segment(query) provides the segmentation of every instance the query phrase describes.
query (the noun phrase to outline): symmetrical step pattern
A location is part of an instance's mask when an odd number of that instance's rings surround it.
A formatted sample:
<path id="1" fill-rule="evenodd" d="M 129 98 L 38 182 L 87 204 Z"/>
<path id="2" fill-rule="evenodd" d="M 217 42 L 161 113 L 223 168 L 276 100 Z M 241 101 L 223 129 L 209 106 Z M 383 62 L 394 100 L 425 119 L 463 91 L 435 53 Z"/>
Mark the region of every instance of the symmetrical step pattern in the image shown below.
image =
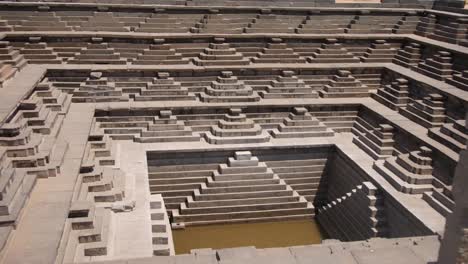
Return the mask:
<path id="1" fill-rule="evenodd" d="M 439 94 L 430 94 L 421 100 L 414 100 L 405 107 L 399 108 L 399 113 L 413 121 L 427 128 L 438 127 L 442 126 L 445 123 L 446 119 L 444 104 L 444 98 Z"/>
<path id="2" fill-rule="evenodd" d="M 250 86 L 246 86 L 243 81 L 238 80 L 237 77 L 233 76 L 233 73 L 229 71 L 223 71 L 220 76 L 218 76 L 216 80 L 212 82 L 210 86 L 205 88 L 204 92 L 200 94 L 201 101 L 210 103 L 217 102 L 253 102 L 261 100 L 259 96 Z"/>
<path id="3" fill-rule="evenodd" d="M 403 78 L 399 78 L 390 84 L 385 86 L 377 90 L 377 94 L 373 95 L 373 96 L 377 101 L 393 110 L 398 111 L 398 109 L 406 107 L 410 100 L 409 93 L 408 80 Z"/>
<path id="4" fill-rule="evenodd" d="M 374 63 L 387 63 L 392 62 L 392 61 L 394 57 L 398 50 L 394 48 L 384 40 L 376 40 L 375 42 L 371 44 L 371 47 L 367 49 L 367 51 L 361 59 L 363 62 Z"/>
<path id="5" fill-rule="evenodd" d="M 377 160 L 386 158 L 392 156 L 395 151 L 394 148 L 395 141 L 393 139 L 394 134 L 392 126 L 387 124 L 381 124 L 378 129 L 376 129 L 362 133 L 358 130 L 359 135 L 357 137 L 353 138 L 353 142 L 373 158 Z"/>
<path id="6" fill-rule="evenodd" d="M 244 32 L 244 28 L 248 26 L 248 24 L 252 22 L 254 18 L 254 14 L 238 14 L 240 13 L 232 14 L 221 14 L 213 13 L 205 15 L 201 21 L 196 23 L 194 28 L 193 26 L 190 31 L 193 33 L 211 33 L 234 34 L 240 34 Z"/>
<path id="7" fill-rule="evenodd" d="M 217 170 L 195 191 L 193 196 L 187 198 L 186 202 L 181 204 L 179 210 L 172 210 L 173 226 L 182 226 L 241 222 L 271 221 L 290 219 L 311 219 L 314 215 L 314 209 L 313 205 L 294 191 L 282 180 L 263 162 L 259 162 L 257 157 L 253 157 L 249 151 L 237 151 L 234 156 L 229 158 L 227 164 L 219 164 Z"/>
<path id="8" fill-rule="evenodd" d="M 437 24 L 436 24 L 432 33 L 427 36 L 430 38 L 435 39 L 441 41 L 455 44 L 459 44 L 464 41 L 466 41 L 467 34 L 468 30 L 468 19 L 465 17 L 454 18 L 450 17 L 444 17 L 440 16 Z"/>
<path id="9" fill-rule="evenodd" d="M 417 43 L 411 43 L 407 45 L 402 49 L 398 50 L 397 54 L 393 60 L 393 63 L 397 64 L 404 67 L 409 68 L 416 67 L 421 61 L 421 45 Z"/>
<path id="10" fill-rule="evenodd" d="M 359 63 L 359 58 L 356 57 L 345 48 L 344 48 L 342 44 L 337 41 L 339 40 L 332 38 L 328 38 L 330 39 L 326 39 L 326 43 L 323 43 L 320 48 L 317 49 L 317 51 L 312 53 L 312 56 L 307 58 L 307 61 L 311 63 Z"/>
<path id="11" fill-rule="evenodd" d="M 307 61 L 299 55 L 300 54 L 295 53 L 293 49 L 288 47 L 286 43 L 281 43 L 284 41 L 280 38 L 272 38 L 270 43 L 268 43 L 266 48 L 263 48 L 262 52 L 259 52 L 256 57 L 252 58 L 252 62 L 257 63 L 304 63 Z"/>
<path id="12" fill-rule="evenodd" d="M 267 87 L 266 92 L 260 92 L 261 96 L 266 99 L 283 98 L 318 98 L 318 94 L 313 88 L 308 85 L 306 85 L 304 81 L 295 76 L 293 71 L 282 71 L 281 76 L 277 76 L 276 79 L 270 82 L 270 86 Z"/>
<path id="13" fill-rule="evenodd" d="M 218 121 L 217 125 L 213 125 L 210 131 L 204 134 L 206 141 L 211 144 L 234 144 L 257 143 L 262 143 L 270 141 L 270 135 L 251 119 L 247 118 L 240 108 L 231 108 L 228 114 L 225 114 L 224 119 Z"/>
<path id="14" fill-rule="evenodd" d="M 135 95 L 134 101 L 171 101 L 178 100 L 197 100 L 194 94 L 188 92 L 187 88 L 181 86 L 180 82 L 175 82 L 173 78 L 170 77 L 169 73 L 165 72 L 158 72 L 158 78 L 153 79 L 152 83 L 147 83 L 146 87 L 143 87 L 140 92 L 140 95 Z"/>
<path id="15" fill-rule="evenodd" d="M 392 33 L 395 26 L 403 18 L 400 16 L 384 15 L 380 16 L 370 15 L 368 16 L 358 16 L 354 19 L 346 30 L 346 33 L 355 34 L 388 34 Z"/>
<path id="16" fill-rule="evenodd" d="M 159 116 L 154 117 L 153 123 L 148 125 L 146 131 L 144 130 L 141 131 L 140 136 L 135 137 L 134 141 L 142 143 L 169 142 L 182 142 L 199 141 L 200 139 L 199 135 L 194 135 L 191 128 L 184 125 L 182 121 L 177 120 L 177 117 L 173 115 L 171 111 L 167 110 L 160 111 Z"/>
<path id="17" fill-rule="evenodd" d="M 319 91 L 321 97 L 328 98 L 358 97 L 365 97 L 369 96 L 369 88 L 358 80 L 354 79 L 356 78 L 351 75 L 351 72 L 344 70 L 339 70 L 337 75 L 333 76 L 332 80 L 330 80 L 329 84 L 325 85 L 322 91 Z"/>
<path id="18" fill-rule="evenodd" d="M 432 191 L 435 179 L 432 175 L 433 170 L 432 163 L 432 150 L 427 147 L 421 147 L 420 150 L 414 151 L 407 154 L 402 154 L 396 157 L 390 157 L 384 160 L 379 160 L 374 163 L 374 169 L 380 173 L 394 188 L 401 192 L 411 194 L 422 194 L 425 192 Z"/>
<path id="19" fill-rule="evenodd" d="M 324 125 L 315 117 L 311 116 L 307 109 L 303 107 L 295 107 L 292 113 L 290 113 L 288 117 L 284 119 L 283 123 L 279 125 L 277 129 L 272 130 L 271 134 L 272 134 L 274 138 L 290 138 L 313 137 L 329 137 L 334 135 L 333 131 Z"/>
<path id="20" fill-rule="evenodd" d="M 193 59 L 193 63 L 198 66 L 211 66 L 234 65 L 247 65 L 251 63 L 246 57 L 245 59 L 241 53 L 237 52 L 235 48 L 231 48 L 229 43 L 224 43 L 226 39 L 222 38 L 215 38 L 213 43 L 210 43 L 208 48 L 205 48 L 203 52 L 199 54 L 199 57 Z"/>
<path id="21" fill-rule="evenodd" d="M 429 58 L 424 61 L 419 63 L 414 69 L 418 72 L 428 76 L 435 79 L 443 81 L 452 77 L 453 72 L 452 67 L 452 57 L 450 52 L 443 51 L 439 51 L 438 53 L 431 58 Z"/>
<path id="22" fill-rule="evenodd" d="M 279 15 L 273 14 L 269 12 L 271 10 L 263 10 L 262 14 L 258 14 L 251 24 L 250 22 L 248 27 L 244 29 L 244 33 L 294 33 L 296 28 L 300 25 L 306 16 Z"/>
<path id="23" fill-rule="evenodd" d="M 458 153 L 467 148 L 468 135 L 468 131 L 466 128 L 466 124 L 465 120 L 459 120 L 453 123 L 444 123 L 441 127 L 429 128 L 428 133 L 429 137 L 433 138 L 454 151 Z"/>
<path id="24" fill-rule="evenodd" d="M 386 213 L 384 207 L 384 199 L 378 188 L 374 186 L 371 182 L 363 182 L 362 185 L 358 185 L 348 193 L 326 205 L 318 208 L 316 219 L 320 222 L 321 226 L 329 236 L 342 241 L 354 241 L 368 239 L 374 237 L 378 237 L 385 236 L 387 231 Z"/>
<path id="25" fill-rule="evenodd" d="M 309 34 L 340 34 L 345 33 L 345 30 L 351 22 L 356 16 L 350 15 L 310 15 L 304 23 L 303 23 L 296 29 L 296 33 Z"/>
<path id="26" fill-rule="evenodd" d="M 91 72 L 89 77 L 85 81 L 80 83 L 78 87 L 69 92 L 73 95 L 72 101 L 75 103 L 92 102 L 113 102 L 128 101 L 127 97 L 123 96 L 121 87 L 116 87 L 115 83 L 109 80 L 109 78 L 103 76 L 102 72 Z"/>
<path id="27" fill-rule="evenodd" d="M 73 55 L 75 56 L 69 60 L 68 59 L 68 63 L 73 64 L 113 64 L 124 65 L 128 62 L 120 57 L 120 53 L 117 53 L 114 48 L 109 47 L 109 43 L 102 43 L 102 38 L 93 38 L 93 43 L 89 43 L 84 47 L 79 50 L 80 51 Z"/>
<path id="28" fill-rule="evenodd" d="M 188 58 L 184 58 L 181 53 L 179 53 L 173 48 L 171 44 L 163 43 L 166 41 L 163 39 L 154 39 L 153 41 L 155 44 L 150 45 L 149 48 L 143 50 L 143 52 L 138 55 L 133 62 L 133 64 L 142 65 L 176 65 L 187 64 L 190 62 Z"/>

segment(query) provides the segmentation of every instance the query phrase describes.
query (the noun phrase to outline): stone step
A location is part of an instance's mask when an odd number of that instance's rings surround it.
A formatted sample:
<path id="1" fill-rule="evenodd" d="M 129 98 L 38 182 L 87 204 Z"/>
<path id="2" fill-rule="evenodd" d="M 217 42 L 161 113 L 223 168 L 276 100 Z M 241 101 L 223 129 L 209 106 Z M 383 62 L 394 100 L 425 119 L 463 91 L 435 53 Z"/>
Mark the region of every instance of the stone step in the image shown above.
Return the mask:
<path id="1" fill-rule="evenodd" d="M 193 201 L 193 199 L 188 202 L 189 208 L 200 208 L 224 206 L 237 206 L 257 204 L 276 204 L 292 202 L 296 202 L 300 200 L 300 196 L 284 196 L 280 197 L 252 198 L 241 199 L 227 200 L 205 201 Z"/>
<path id="2" fill-rule="evenodd" d="M 445 217 L 448 217 L 453 211 L 453 209 L 449 208 L 438 199 L 435 198 L 434 195 L 437 191 L 433 191 L 435 192 L 424 192 L 422 198 L 425 201 L 433 208 L 439 213 Z"/>
<path id="3" fill-rule="evenodd" d="M 401 178 L 394 174 L 383 165 L 383 161 L 378 161 L 373 165 L 374 169 L 378 172 L 397 190 L 404 193 L 413 194 L 422 194 L 425 192 L 431 191 L 433 187 L 431 184 L 411 184 L 404 181 Z"/>
<path id="4" fill-rule="evenodd" d="M 277 210 L 299 208 L 307 208 L 307 201 L 298 201 L 296 202 L 290 202 L 267 204 L 263 204 L 241 205 L 227 206 L 205 207 L 193 207 L 186 208 L 182 207 L 178 212 L 183 216 L 195 215 L 210 214 L 223 214 L 228 213 L 232 214 L 236 213 L 247 212 L 263 211 L 270 210 Z"/>

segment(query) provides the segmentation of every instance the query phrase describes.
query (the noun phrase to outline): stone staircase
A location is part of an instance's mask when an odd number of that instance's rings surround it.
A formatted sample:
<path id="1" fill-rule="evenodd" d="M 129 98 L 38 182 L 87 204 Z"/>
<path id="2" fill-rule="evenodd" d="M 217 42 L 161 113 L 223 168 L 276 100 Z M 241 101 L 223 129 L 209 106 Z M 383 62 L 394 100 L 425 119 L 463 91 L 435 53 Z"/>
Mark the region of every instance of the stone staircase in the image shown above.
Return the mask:
<path id="1" fill-rule="evenodd" d="M 344 70 L 339 70 L 337 74 L 333 76 L 332 80 L 328 84 L 324 86 L 323 90 L 319 91 L 319 94 L 324 98 L 332 98 L 355 97 L 365 97 L 369 96 L 369 88 L 358 80 L 354 79 L 356 78 L 351 75 L 351 72 Z"/>
<path id="2" fill-rule="evenodd" d="M 393 30 L 393 33 L 400 34 L 414 34 L 418 25 L 420 21 L 420 17 L 419 16 L 405 15 L 398 22 L 395 26 Z"/>
<path id="3" fill-rule="evenodd" d="M 436 94 L 430 94 L 421 100 L 413 100 L 405 107 L 399 108 L 399 113 L 411 120 L 427 128 L 438 127 L 442 126 L 445 123 L 446 119 L 444 104 L 444 99 L 442 95 Z"/>
<path id="4" fill-rule="evenodd" d="M 20 51 L 16 50 L 13 49 L 13 48 L 8 41 L 0 41 L 0 61 L 5 65 L 11 65 L 14 69 L 19 70 L 20 70 L 26 66 L 27 62 L 24 58 L 24 56 L 20 54 Z"/>
<path id="5" fill-rule="evenodd" d="M 408 80 L 403 78 L 399 78 L 390 84 L 385 86 L 377 90 L 377 94 L 371 96 L 380 103 L 392 109 L 393 110 L 398 111 L 398 109 L 406 107 L 410 100 L 409 93 Z"/>
<path id="6" fill-rule="evenodd" d="M 26 43 L 21 49 L 20 51 L 29 64 L 62 64 L 62 60 L 58 58 L 57 54 L 52 48 L 48 47 L 46 42 L 40 42 L 41 38 L 37 37 L 39 38 L 29 37 L 30 43 Z"/>
<path id="7" fill-rule="evenodd" d="M 186 58 L 182 58 L 184 57 L 174 49 L 171 44 L 163 43 L 166 41 L 163 39 L 154 39 L 153 42 L 156 43 L 149 46 L 151 47 L 144 49 L 142 53 L 138 55 L 132 63 L 138 65 L 174 65 L 189 64 L 190 61 Z"/>
<path id="8" fill-rule="evenodd" d="M 109 43 L 101 43 L 103 38 L 93 38 L 94 43 L 88 43 L 85 47 L 81 48 L 79 52 L 75 54 L 73 58 L 69 59 L 67 63 L 72 64 L 112 64 L 123 65 L 127 64 L 126 60 L 122 59 L 119 53 L 116 53 L 114 49 L 109 47 Z"/>
<path id="9" fill-rule="evenodd" d="M 234 65 L 247 65 L 251 63 L 246 57 L 245 59 L 241 53 L 237 52 L 235 48 L 231 48 L 229 43 L 224 43 L 226 39 L 222 38 L 214 38 L 214 42 L 209 44 L 209 48 L 205 48 L 203 52 L 199 54 L 199 57 L 193 59 L 193 63 L 198 66 L 211 66 Z"/>
<path id="10" fill-rule="evenodd" d="M 205 87 L 204 92 L 200 93 L 200 98 L 202 102 L 212 103 L 223 102 L 252 102 L 259 101 L 260 97 L 258 96 L 257 92 L 253 91 L 251 87 L 245 85 L 243 81 L 239 81 L 233 74 L 231 71 L 222 71 L 220 76 L 218 76 L 216 80 L 211 82 L 211 86 Z"/>
<path id="11" fill-rule="evenodd" d="M 56 16 L 55 12 L 37 12 L 37 11 L 30 14 L 30 16 L 23 16 L 18 24 L 13 26 L 14 31 L 71 31 L 72 29 L 71 27 L 67 26 L 65 22 L 61 21 L 59 17 Z"/>
<path id="12" fill-rule="evenodd" d="M 407 45 L 402 49 L 398 50 L 397 55 L 394 57 L 393 62 L 394 63 L 401 66 L 408 68 L 416 67 L 421 61 L 422 54 L 421 53 L 421 45 L 417 43 L 410 43 Z"/>
<path id="13" fill-rule="evenodd" d="M 258 53 L 256 57 L 252 58 L 252 62 L 257 63 L 304 63 L 307 61 L 299 55 L 300 54 L 295 53 L 293 49 L 288 47 L 287 43 L 281 43 L 284 41 L 280 38 L 272 38 L 270 43 L 268 43 L 266 48 L 263 48 L 262 52 Z"/>
<path id="14" fill-rule="evenodd" d="M 80 26 L 75 26 L 74 29 L 78 31 L 99 31 L 128 32 L 129 28 L 124 23 L 120 21 L 115 17 L 113 12 L 94 12 L 93 16 L 92 16 L 86 21 L 82 22 Z"/>
<path id="15" fill-rule="evenodd" d="M 296 28 L 296 33 L 303 34 L 340 34 L 345 32 L 345 30 L 351 22 L 356 16 L 350 15 L 309 15 L 305 21 Z"/>
<path id="16" fill-rule="evenodd" d="M 452 78 L 453 71 L 452 68 L 452 57 L 450 52 L 443 51 L 439 51 L 438 53 L 431 58 L 429 58 L 424 61 L 419 63 L 417 66 L 413 67 L 414 70 L 420 73 L 435 79 L 443 81 Z"/>
<path id="17" fill-rule="evenodd" d="M 295 107 L 292 113 L 290 113 L 288 117 L 284 119 L 283 123 L 280 124 L 278 128 L 274 129 L 271 133 L 274 138 L 291 138 L 314 137 L 329 137 L 334 136 L 334 132 L 323 124 L 316 118 L 310 115 L 307 109 L 303 107 Z"/>
<path id="18" fill-rule="evenodd" d="M 360 63 L 359 58 L 356 57 L 345 48 L 343 46 L 341 43 L 338 43 L 338 40 L 333 38 L 328 38 L 325 43 L 321 44 L 321 47 L 317 49 L 317 51 L 312 53 L 312 56 L 307 58 L 307 61 L 311 63 Z"/>
<path id="19" fill-rule="evenodd" d="M 301 24 L 305 17 L 301 16 L 277 15 L 270 12 L 272 10 L 264 9 L 261 14 L 257 15 L 253 22 L 249 23 L 248 27 L 244 29 L 244 33 L 295 33 L 295 29 Z"/>
<path id="20" fill-rule="evenodd" d="M 266 88 L 266 92 L 259 92 L 263 99 L 284 98 L 318 98 L 318 93 L 311 87 L 305 84 L 303 80 L 294 75 L 294 71 L 282 71 L 281 76 L 277 76 L 275 80 L 272 80 L 270 85 Z"/>
<path id="21" fill-rule="evenodd" d="M 393 139 L 394 135 L 393 131 L 394 129 L 391 125 L 385 124 L 381 124 L 377 129 L 373 129 L 369 130 L 363 125 L 356 121 L 356 129 L 352 130 L 357 137 L 352 138 L 354 143 L 363 150 L 375 160 L 385 159 L 392 156 L 396 152 L 394 148 L 395 142 Z"/>
<path id="22" fill-rule="evenodd" d="M 234 157 L 230 157 L 227 164 L 220 164 L 217 171 L 213 172 L 212 176 L 195 191 L 193 196 L 188 197 L 186 202 L 181 204 L 179 209 L 172 212 L 173 226 L 178 227 L 183 226 L 243 222 L 269 221 L 291 219 L 308 219 L 314 217 L 314 209 L 313 205 L 295 192 L 264 163 L 260 162 L 247 151 L 240 151 L 235 153 Z"/>
<path id="23" fill-rule="evenodd" d="M 384 40 L 377 40 L 373 43 L 372 43 L 370 48 L 368 48 L 366 53 L 361 57 L 361 61 L 367 63 L 391 63 L 394 57 L 397 52 L 397 49 L 394 48 Z"/>
<path id="24" fill-rule="evenodd" d="M 465 91 L 468 91 L 468 71 L 464 70 L 461 74 L 453 74 L 453 79 L 446 79 L 447 83 L 448 83 L 457 87 Z"/>
<path id="25" fill-rule="evenodd" d="M 459 120 L 453 123 L 446 123 L 439 127 L 430 128 L 428 131 L 428 135 L 445 146 L 449 147 L 449 148 L 458 153 L 467 148 L 466 144 L 468 140 L 468 129 L 466 129 L 466 124 L 464 120 Z"/>
<path id="26" fill-rule="evenodd" d="M 455 205 L 454 199 L 452 193 L 450 189 L 446 187 L 436 188 L 431 191 L 423 193 L 422 199 L 425 201 L 433 208 L 438 212 L 445 217 L 448 217 L 454 211 Z"/>
<path id="27" fill-rule="evenodd" d="M 349 192 L 326 205 L 318 208 L 316 218 L 329 236 L 342 241 L 353 241 L 385 236 L 387 232 L 387 227 L 386 214 L 384 206 L 384 198 L 377 187 L 370 182 L 364 182 Z"/>
<path id="28" fill-rule="evenodd" d="M 108 255 L 113 252 L 113 245 L 115 224 L 114 213 L 110 210 L 100 207 L 95 206 L 92 202 L 86 201 L 74 201 L 71 206 L 68 217 L 65 223 L 65 231 L 67 234 L 63 256 L 63 263 L 81 262 L 90 259 L 90 257 L 96 258 Z"/>
<path id="29" fill-rule="evenodd" d="M 205 138 L 208 143 L 213 144 L 234 144 L 257 143 L 264 143 L 270 141 L 270 135 L 252 120 L 247 118 L 240 108 L 231 108 L 228 114 L 225 114 L 224 119 L 218 121 L 217 125 L 212 125 L 209 132 L 205 133 Z"/>
<path id="30" fill-rule="evenodd" d="M 248 26 L 252 22 L 254 18 L 254 14 L 238 14 L 240 13 L 232 14 L 222 14 L 213 13 L 205 15 L 201 21 L 196 23 L 194 27 L 192 27 L 190 31 L 193 33 L 211 33 L 234 34 L 240 34 L 244 32 L 244 28 Z"/>
<path id="31" fill-rule="evenodd" d="M 426 17 L 422 17 L 416 28 L 416 30 L 415 34 L 425 37 L 427 37 L 433 33 L 434 32 L 437 21 L 436 15 L 432 14 L 428 14 Z"/>
<path id="32" fill-rule="evenodd" d="M 148 18 L 146 18 L 145 22 L 141 22 L 135 30 L 137 32 L 160 33 L 188 33 L 195 24 L 202 19 L 203 15 L 201 14 L 190 14 L 192 13 L 184 14 L 166 14 L 159 12 L 151 15 L 152 16 Z"/>
<path id="33" fill-rule="evenodd" d="M 166 209 L 163 198 L 160 194 L 152 194 L 150 197 L 150 206 L 151 228 L 152 233 L 153 255 L 156 256 L 166 256 L 175 255 L 171 227 Z"/>
<path id="34" fill-rule="evenodd" d="M 147 84 L 146 87 L 142 88 L 139 95 L 135 95 L 134 101 L 162 101 L 197 100 L 194 94 L 188 92 L 187 88 L 181 86 L 180 82 L 175 82 L 173 78 L 169 77 L 169 73 L 165 72 L 158 72 L 158 78 L 154 78 L 152 82 Z"/>
<path id="35" fill-rule="evenodd" d="M 390 157 L 384 160 L 379 160 L 374 163 L 374 169 L 378 172 L 396 189 L 401 192 L 411 194 L 422 194 L 426 192 L 432 191 L 435 179 L 432 175 L 433 170 L 431 157 L 432 153 L 432 150 L 426 147 L 421 147 L 419 150 L 411 152 L 407 154 L 402 154 L 396 157 Z"/>
<path id="36" fill-rule="evenodd" d="M 166 142 L 181 142 L 200 141 L 200 137 L 193 134 L 191 127 L 185 126 L 183 121 L 179 121 L 176 116 L 173 116 L 171 111 L 165 110 L 167 111 L 160 111 L 159 116 L 154 117 L 153 123 L 147 126 L 147 130 L 142 130 L 139 136 L 134 137 L 135 142 L 145 143 Z"/>
<path id="37" fill-rule="evenodd" d="M 71 101 L 75 103 L 94 102 L 112 102 L 129 101 L 128 97 L 124 96 L 120 87 L 116 87 L 115 83 L 109 80 L 109 78 L 103 76 L 102 72 L 91 72 L 89 76 L 85 81 L 80 83 L 78 88 L 75 89 L 71 92 L 73 96 Z"/>
<path id="38" fill-rule="evenodd" d="M 438 22 L 435 26 L 433 30 L 427 37 L 441 41 L 455 44 L 459 44 L 462 42 L 466 41 L 468 30 L 468 19 L 464 17 L 457 17 L 459 18 L 451 17 L 446 17 L 440 16 Z"/>
<path id="39" fill-rule="evenodd" d="M 345 31 L 346 33 L 353 34 L 391 34 L 394 28 L 399 22 L 402 18 L 401 16 L 389 15 L 376 16 L 370 15 L 364 16 L 357 16 L 351 23 Z"/>

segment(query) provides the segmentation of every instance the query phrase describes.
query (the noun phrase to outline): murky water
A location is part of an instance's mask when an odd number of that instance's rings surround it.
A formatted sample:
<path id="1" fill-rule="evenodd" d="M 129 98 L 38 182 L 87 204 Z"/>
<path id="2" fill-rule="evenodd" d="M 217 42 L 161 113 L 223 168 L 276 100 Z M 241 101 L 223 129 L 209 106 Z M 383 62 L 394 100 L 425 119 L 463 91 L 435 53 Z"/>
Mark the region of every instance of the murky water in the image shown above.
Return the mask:
<path id="1" fill-rule="evenodd" d="M 269 222 L 221 225 L 213 225 L 188 227 L 184 230 L 173 230 L 173 235 L 176 254 L 182 254 L 189 253 L 191 249 L 204 248 L 211 248 L 215 249 L 236 247 L 249 246 L 254 246 L 258 248 L 284 247 L 289 246 L 315 244 L 320 243 L 322 238 L 318 225 L 314 221 L 308 220 L 302 221 Z"/>

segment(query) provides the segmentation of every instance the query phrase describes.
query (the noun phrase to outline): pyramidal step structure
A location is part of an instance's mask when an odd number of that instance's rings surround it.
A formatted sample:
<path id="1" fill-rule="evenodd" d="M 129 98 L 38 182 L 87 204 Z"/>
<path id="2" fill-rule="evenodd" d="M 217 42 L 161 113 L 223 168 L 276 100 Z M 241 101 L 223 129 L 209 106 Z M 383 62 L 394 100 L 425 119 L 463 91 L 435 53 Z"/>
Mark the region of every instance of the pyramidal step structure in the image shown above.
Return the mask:
<path id="1" fill-rule="evenodd" d="M 228 158 L 228 162 L 224 164 L 219 164 L 218 169 L 213 172 L 212 176 L 208 178 L 206 183 L 202 183 L 199 189 L 195 190 L 194 195 L 188 198 L 186 202 L 181 204 L 180 208 L 172 211 L 173 227 L 227 223 L 229 223 L 307 219 L 311 219 L 315 214 L 313 205 L 296 192 L 275 174 L 265 163 L 260 161 L 248 151 L 236 151 L 233 157 Z"/>

